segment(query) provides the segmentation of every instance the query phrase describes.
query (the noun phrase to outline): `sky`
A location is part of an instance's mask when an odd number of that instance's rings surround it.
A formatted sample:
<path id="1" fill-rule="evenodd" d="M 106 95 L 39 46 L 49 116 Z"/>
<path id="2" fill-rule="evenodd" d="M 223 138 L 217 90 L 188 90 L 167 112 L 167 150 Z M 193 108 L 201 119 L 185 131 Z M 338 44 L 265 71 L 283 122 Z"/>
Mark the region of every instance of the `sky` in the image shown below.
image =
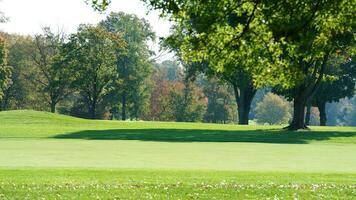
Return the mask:
<path id="1" fill-rule="evenodd" d="M 96 12 L 90 6 L 85 3 L 85 0 L 0 0 L 0 9 L 10 21 L 0 25 L 0 31 L 10 32 L 8 33 L 29 34 L 31 35 L 41 33 L 41 28 L 45 26 L 50 26 L 55 31 L 59 30 L 68 33 L 75 33 L 79 24 L 94 24 L 104 19 L 111 12 L 117 12 L 122 11 L 130 14 L 134 14 L 149 21 L 157 35 L 157 37 L 163 37 L 169 35 L 170 24 L 167 20 L 160 18 L 158 11 L 149 11 L 143 3 L 139 0 L 113 0 L 107 11 L 103 13 Z M 158 38 L 156 44 L 150 44 L 152 49 L 154 49 L 159 55 L 158 48 Z M 160 59 L 170 59 L 171 54 L 167 54 Z"/>

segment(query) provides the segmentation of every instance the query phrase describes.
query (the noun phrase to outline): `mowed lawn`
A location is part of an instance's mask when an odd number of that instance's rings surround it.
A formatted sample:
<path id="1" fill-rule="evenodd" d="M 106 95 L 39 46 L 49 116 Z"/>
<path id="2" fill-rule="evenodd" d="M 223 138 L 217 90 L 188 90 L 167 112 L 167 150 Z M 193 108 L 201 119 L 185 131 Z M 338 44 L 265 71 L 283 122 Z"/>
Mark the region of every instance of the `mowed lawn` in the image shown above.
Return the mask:
<path id="1" fill-rule="evenodd" d="M 116 199 L 257 199 L 273 198 L 302 199 L 356 199 L 356 128 L 346 127 L 312 127 L 312 131 L 303 131 L 291 132 L 283 131 L 281 126 L 247 126 L 189 123 L 95 121 L 48 113 L 29 111 L 0 112 L 0 199 L 79 199 Z"/>

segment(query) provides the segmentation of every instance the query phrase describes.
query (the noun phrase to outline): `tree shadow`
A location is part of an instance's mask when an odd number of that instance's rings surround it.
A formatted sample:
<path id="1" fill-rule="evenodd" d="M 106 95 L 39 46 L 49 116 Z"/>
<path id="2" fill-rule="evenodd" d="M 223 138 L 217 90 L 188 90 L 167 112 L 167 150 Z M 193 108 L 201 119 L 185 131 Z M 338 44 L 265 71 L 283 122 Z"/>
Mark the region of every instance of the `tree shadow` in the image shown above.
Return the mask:
<path id="1" fill-rule="evenodd" d="M 244 142 L 267 143 L 303 144 L 306 144 L 312 141 L 317 141 L 328 140 L 337 137 L 356 137 L 356 132 L 328 132 L 306 131 L 292 132 L 278 129 L 260 130 L 214 130 L 192 129 L 111 129 L 109 130 L 89 130 L 53 136 L 53 138 L 64 139 L 75 139 L 98 140 L 131 140 L 150 141 L 173 142 Z"/>

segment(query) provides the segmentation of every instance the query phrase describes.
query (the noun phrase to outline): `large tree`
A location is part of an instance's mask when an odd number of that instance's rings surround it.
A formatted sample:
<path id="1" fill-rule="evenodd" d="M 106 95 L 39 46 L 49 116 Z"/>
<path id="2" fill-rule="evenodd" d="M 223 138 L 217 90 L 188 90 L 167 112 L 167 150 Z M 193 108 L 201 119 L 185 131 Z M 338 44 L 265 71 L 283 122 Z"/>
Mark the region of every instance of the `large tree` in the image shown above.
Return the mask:
<path id="1" fill-rule="evenodd" d="M 87 108 L 90 118 L 95 119 L 98 104 L 102 101 L 105 95 L 110 92 L 110 85 L 114 80 L 117 74 L 116 61 L 118 56 L 117 52 L 118 50 L 123 51 L 124 47 L 124 43 L 121 34 L 113 34 L 100 27 L 96 27 L 88 25 L 81 25 L 78 30 L 78 33 L 71 35 L 68 42 L 63 49 L 64 60 L 67 65 L 71 66 L 72 71 L 75 75 L 75 79 L 73 83 L 74 88 L 77 89 L 82 96 Z"/>
<path id="2" fill-rule="evenodd" d="M 126 120 L 129 116 L 131 119 L 138 118 L 144 113 L 147 106 L 148 106 L 149 95 L 149 86 L 148 82 L 152 69 L 152 64 L 150 60 L 152 53 L 149 49 L 148 42 L 155 40 L 155 35 L 149 23 L 145 19 L 141 19 L 134 15 L 121 12 L 117 13 L 112 13 L 103 21 L 99 24 L 102 26 L 108 31 L 115 34 L 122 33 L 122 36 L 126 43 L 126 50 L 123 55 L 119 50 L 116 63 L 118 72 L 113 87 L 116 89 L 112 91 L 119 96 L 121 107 L 121 116 L 122 120 Z"/>
<path id="3" fill-rule="evenodd" d="M 280 75 L 288 78 L 288 90 L 283 84 L 278 84 L 276 91 L 293 100 L 293 118 L 289 128 L 294 130 L 306 128 L 304 120 L 306 105 L 320 85 L 325 76 L 326 70 L 332 56 L 336 56 L 340 57 L 353 51 L 354 43 L 354 31 L 353 13 L 354 1 L 341 0 L 339 1 L 308 1 L 306 0 L 301 2 L 297 1 L 270 1 L 270 5 L 269 10 L 273 8 L 277 12 L 266 14 L 266 19 L 276 41 L 279 41 L 283 53 L 279 58 L 285 63 L 285 67 Z"/>

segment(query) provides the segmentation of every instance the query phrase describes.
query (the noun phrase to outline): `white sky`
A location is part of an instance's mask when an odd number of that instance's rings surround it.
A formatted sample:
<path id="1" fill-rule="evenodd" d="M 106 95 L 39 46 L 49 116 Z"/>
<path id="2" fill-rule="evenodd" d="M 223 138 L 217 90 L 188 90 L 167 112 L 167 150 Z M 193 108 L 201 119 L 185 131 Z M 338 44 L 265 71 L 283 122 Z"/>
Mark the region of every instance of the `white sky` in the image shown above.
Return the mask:
<path id="1" fill-rule="evenodd" d="M 48 26 L 52 27 L 54 31 L 60 29 L 67 33 L 71 33 L 75 32 L 79 24 L 86 23 L 94 24 L 97 23 L 103 19 L 112 11 L 116 12 L 121 11 L 126 13 L 135 14 L 142 18 L 148 20 L 159 38 L 169 35 L 170 24 L 167 20 L 161 19 L 156 11 L 151 11 L 147 14 L 148 10 L 140 0 L 113 0 L 107 11 L 101 14 L 93 10 L 90 6 L 86 4 L 84 0 L 0 0 L 0 11 L 4 12 L 5 16 L 9 18 L 9 22 L 0 25 L 0 30 L 11 33 L 28 34 L 32 35 L 41 32 L 41 27 Z M 152 48 L 158 52 L 158 47 L 156 43 Z M 168 58 L 172 56 L 167 54 Z"/>

